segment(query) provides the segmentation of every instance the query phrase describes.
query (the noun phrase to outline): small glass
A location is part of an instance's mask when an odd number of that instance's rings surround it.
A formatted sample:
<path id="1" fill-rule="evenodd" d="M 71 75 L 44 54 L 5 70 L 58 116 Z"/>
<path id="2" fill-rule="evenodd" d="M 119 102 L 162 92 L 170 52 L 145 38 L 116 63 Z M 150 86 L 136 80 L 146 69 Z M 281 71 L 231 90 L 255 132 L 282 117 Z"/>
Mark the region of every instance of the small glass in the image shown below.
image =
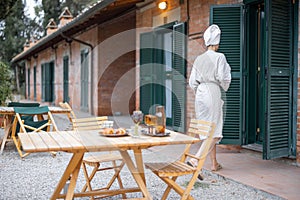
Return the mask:
<path id="1" fill-rule="evenodd" d="M 142 111 L 134 111 L 131 117 L 133 121 L 135 124 L 134 129 L 133 127 L 134 132 L 133 130 L 133 136 L 135 137 L 139 137 L 139 132 L 140 132 L 139 128 L 139 124 L 143 121 L 143 115 Z"/>
<path id="2" fill-rule="evenodd" d="M 154 135 L 155 133 L 155 127 L 157 123 L 157 117 L 153 115 L 147 114 L 149 115 L 145 115 L 145 124 L 147 125 L 148 129 L 148 133 Z"/>
<path id="3" fill-rule="evenodd" d="M 113 121 L 104 121 L 102 125 L 104 129 L 105 128 L 112 128 L 114 123 Z"/>
<path id="4" fill-rule="evenodd" d="M 140 137 L 141 127 L 140 126 L 136 126 L 136 124 L 133 126 L 131 126 L 129 132 L 132 137 Z"/>

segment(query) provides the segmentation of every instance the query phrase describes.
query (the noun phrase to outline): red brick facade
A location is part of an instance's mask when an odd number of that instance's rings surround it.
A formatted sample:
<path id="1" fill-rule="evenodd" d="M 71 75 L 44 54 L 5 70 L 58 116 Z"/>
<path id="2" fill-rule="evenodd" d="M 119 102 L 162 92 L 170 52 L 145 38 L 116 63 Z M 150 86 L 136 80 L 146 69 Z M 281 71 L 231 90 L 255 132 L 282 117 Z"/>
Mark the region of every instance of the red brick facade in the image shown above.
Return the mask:
<path id="1" fill-rule="evenodd" d="M 76 40 L 69 43 L 65 41 L 59 43 L 50 48 L 40 52 L 36 58 L 30 58 L 26 63 L 26 69 L 30 69 L 30 88 L 31 90 L 29 99 L 34 100 L 34 94 L 33 90 L 34 86 L 33 67 L 36 66 L 36 101 L 42 101 L 41 65 L 50 62 L 54 61 L 55 75 L 54 87 L 55 95 L 53 104 L 58 105 L 59 102 L 63 101 L 63 56 L 69 56 L 69 91 L 70 103 L 75 110 L 81 110 L 81 58 L 81 50 L 88 50 L 89 66 L 88 96 L 89 112 L 95 115 L 111 115 L 115 112 L 120 112 L 124 114 L 133 113 L 135 102 L 134 96 L 135 88 L 134 70 L 135 68 L 135 34 L 130 33 L 135 27 L 135 12 L 133 11 L 117 18 L 111 20 L 98 26 L 91 27 L 89 30 L 82 32 L 75 36 Z M 89 46 L 77 41 L 82 41 L 93 46 L 93 49 Z M 128 95 L 124 95 L 124 91 L 132 91 Z M 122 35 L 127 38 L 122 40 Z M 94 89 L 90 89 L 92 84 Z M 123 77 L 127 72 L 127 76 Z M 124 48 L 124 46 L 130 49 Z"/>
<path id="2" fill-rule="evenodd" d="M 98 115 L 111 115 L 117 112 L 121 112 L 123 114 L 130 114 L 134 110 L 135 100 L 133 97 L 135 92 L 135 80 L 134 76 L 135 70 L 135 43 L 136 39 L 135 36 L 135 12 L 132 12 L 117 19 L 114 19 L 106 23 L 99 26 L 99 37 L 98 51 L 99 51 L 100 66 L 104 66 L 104 71 L 99 72 L 97 86 L 98 84 L 98 100 L 99 104 L 98 109 Z"/>

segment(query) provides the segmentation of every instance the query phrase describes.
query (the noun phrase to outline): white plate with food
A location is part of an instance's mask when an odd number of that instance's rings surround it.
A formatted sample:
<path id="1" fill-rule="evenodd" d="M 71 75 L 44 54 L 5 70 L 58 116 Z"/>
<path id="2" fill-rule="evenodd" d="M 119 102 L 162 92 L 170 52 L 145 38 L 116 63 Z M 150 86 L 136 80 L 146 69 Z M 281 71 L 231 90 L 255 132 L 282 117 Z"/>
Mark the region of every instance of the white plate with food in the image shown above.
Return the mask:
<path id="1" fill-rule="evenodd" d="M 127 130 L 123 128 L 116 128 L 118 129 L 110 128 L 103 128 L 105 129 L 101 129 L 99 132 L 99 133 L 101 136 L 110 137 L 116 137 L 127 136 L 129 135 Z"/>

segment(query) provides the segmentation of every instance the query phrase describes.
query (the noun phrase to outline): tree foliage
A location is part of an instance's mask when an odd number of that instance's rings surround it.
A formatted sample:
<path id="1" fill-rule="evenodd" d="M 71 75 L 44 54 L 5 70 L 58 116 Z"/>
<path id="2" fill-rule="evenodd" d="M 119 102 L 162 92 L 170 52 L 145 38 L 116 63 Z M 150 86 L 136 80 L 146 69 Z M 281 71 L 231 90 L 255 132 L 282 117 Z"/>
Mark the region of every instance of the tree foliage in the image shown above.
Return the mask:
<path id="1" fill-rule="evenodd" d="M 90 5 L 98 1 L 99 0 L 65 0 L 63 4 L 63 7 L 68 7 L 71 12 L 74 15 L 72 16 L 76 16 L 84 9 L 89 5 Z"/>
<path id="2" fill-rule="evenodd" d="M 22 0 L 1 0 L 0 3 L 0 20 L 3 20 L 4 19 L 11 13 L 12 9 L 16 2 L 20 1 Z"/>
<path id="3" fill-rule="evenodd" d="M 45 29 L 50 19 L 52 18 L 57 22 L 59 16 L 62 11 L 62 5 L 60 1 L 58 0 L 42 0 L 42 9 L 44 12 L 43 26 Z"/>
<path id="4" fill-rule="evenodd" d="M 23 1 L 16 1 L 16 2 L 13 8 L 10 12 L 10 13 L 0 24 L 0 47 L 1 45 L 0 54 L 0 60 L 6 63 L 9 63 L 14 56 L 15 56 L 23 50 L 23 46 L 28 35 L 27 30 L 28 19 L 24 14 L 24 6 L 22 2 Z"/>
<path id="5" fill-rule="evenodd" d="M 12 93 L 11 82 L 12 74 L 10 70 L 9 66 L 4 63 L 0 61 L 0 96 L 0 105 L 4 105 L 4 104 L 6 100 L 11 98 Z"/>
<path id="6" fill-rule="evenodd" d="M 68 7 L 75 18 L 87 5 L 88 5 L 97 1 L 95 0 L 42 0 L 41 3 L 35 6 L 35 12 L 36 16 L 32 19 L 25 15 L 24 10 L 26 4 L 26 0 L 1 0 L 0 6 L 1 12 L 1 16 L 4 19 L 0 21 L 0 61 L 4 61 L 5 63 L 9 63 L 14 56 L 23 51 L 23 46 L 27 40 L 39 39 L 44 36 L 46 32 L 45 29 L 49 21 L 52 17 L 58 24 L 59 16 L 63 10 L 64 7 Z M 39 0 L 35 0 L 36 2 Z"/>

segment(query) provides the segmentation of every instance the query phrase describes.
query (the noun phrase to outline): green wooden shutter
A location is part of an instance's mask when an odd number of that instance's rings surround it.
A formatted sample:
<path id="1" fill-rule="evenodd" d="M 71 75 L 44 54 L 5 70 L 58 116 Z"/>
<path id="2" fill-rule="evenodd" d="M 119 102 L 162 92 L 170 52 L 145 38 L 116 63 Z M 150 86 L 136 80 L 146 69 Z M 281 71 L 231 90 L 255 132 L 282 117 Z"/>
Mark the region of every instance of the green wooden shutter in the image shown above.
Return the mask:
<path id="1" fill-rule="evenodd" d="M 28 94 L 27 98 L 30 99 L 30 88 L 31 90 L 30 85 L 30 68 L 28 68 L 27 75 L 27 82 L 28 80 L 27 84 L 28 88 L 27 86 L 27 96 Z"/>
<path id="2" fill-rule="evenodd" d="M 155 114 L 153 113 L 157 112 L 155 111 L 156 105 L 164 105 L 165 101 L 165 75 L 164 77 L 165 70 L 163 66 L 164 62 L 164 56 L 163 58 L 164 53 L 163 44 L 163 34 L 158 30 L 153 31 L 153 50 L 152 48 L 153 55 L 153 59 L 150 70 L 152 67 L 152 88 L 153 100 L 152 105 L 150 108 L 149 113 Z"/>
<path id="3" fill-rule="evenodd" d="M 51 84 L 50 87 L 50 97 L 49 102 L 53 102 L 55 99 L 55 68 L 53 60 L 51 63 L 50 61 L 50 81 L 51 79 L 50 84 Z"/>
<path id="4" fill-rule="evenodd" d="M 224 117 L 223 136 L 222 143 L 233 144 L 242 144 L 242 132 L 243 122 L 242 118 L 243 110 L 243 76 L 242 72 L 243 68 L 242 47 L 243 41 L 243 7 L 240 5 L 220 5 L 216 6 L 211 6 L 211 24 L 216 24 L 220 27 L 221 31 L 221 38 L 219 52 L 224 53 L 231 68 L 232 81 L 229 89 L 224 96 Z"/>
<path id="5" fill-rule="evenodd" d="M 69 57 L 67 56 L 66 55 L 63 59 L 63 101 L 65 102 L 69 102 L 69 90 L 68 92 L 69 88 Z"/>
<path id="6" fill-rule="evenodd" d="M 89 67 L 88 50 L 86 49 L 81 51 L 81 110 L 87 112 L 88 110 L 88 99 L 89 92 L 88 94 L 89 87 L 88 89 L 89 71 Z"/>
<path id="7" fill-rule="evenodd" d="M 291 146 L 291 128 L 292 90 L 293 85 L 292 78 L 292 73 L 293 69 L 292 62 L 292 17 L 291 0 L 266 0 L 266 7 L 267 30 L 266 34 L 268 51 L 267 50 L 266 70 L 267 68 L 266 75 L 267 98 L 266 105 L 267 103 L 266 126 L 266 131 L 264 143 L 263 159 L 271 159 L 284 156 L 288 156 L 290 154 Z"/>
<path id="8" fill-rule="evenodd" d="M 34 99 L 35 101 L 37 96 L 36 89 L 36 66 L 34 66 L 33 70 L 34 74 L 33 77 L 34 75 L 33 79 L 34 77 Z"/>
<path id="9" fill-rule="evenodd" d="M 42 96 L 42 101 L 45 101 L 45 82 L 46 84 L 45 75 L 46 71 L 45 70 L 45 64 L 42 64 L 41 67 L 42 71 L 41 69 L 41 73 L 42 87 L 41 88 L 42 92 L 41 90 Z"/>
<path id="10" fill-rule="evenodd" d="M 180 23 L 173 26 L 173 57 L 172 88 L 172 109 L 173 129 L 176 131 L 184 132 L 186 127 L 186 89 L 186 32 L 186 23 Z"/>
<path id="11" fill-rule="evenodd" d="M 50 68 L 50 63 L 45 63 L 44 69 L 45 71 L 45 100 L 46 102 L 50 102 L 51 96 L 51 80 L 52 82 L 50 74 L 51 73 Z"/>
<path id="12" fill-rule="evenodd" d="M 140 109 L 143 113 L 147 114 L 152 112 L 150 110 L 154 100 L 153 93 L 153 62 L 154 58 L 153 41 L 153 32 L 150 32 L 146 33 L 142 33 L 140 36 Z"/>

